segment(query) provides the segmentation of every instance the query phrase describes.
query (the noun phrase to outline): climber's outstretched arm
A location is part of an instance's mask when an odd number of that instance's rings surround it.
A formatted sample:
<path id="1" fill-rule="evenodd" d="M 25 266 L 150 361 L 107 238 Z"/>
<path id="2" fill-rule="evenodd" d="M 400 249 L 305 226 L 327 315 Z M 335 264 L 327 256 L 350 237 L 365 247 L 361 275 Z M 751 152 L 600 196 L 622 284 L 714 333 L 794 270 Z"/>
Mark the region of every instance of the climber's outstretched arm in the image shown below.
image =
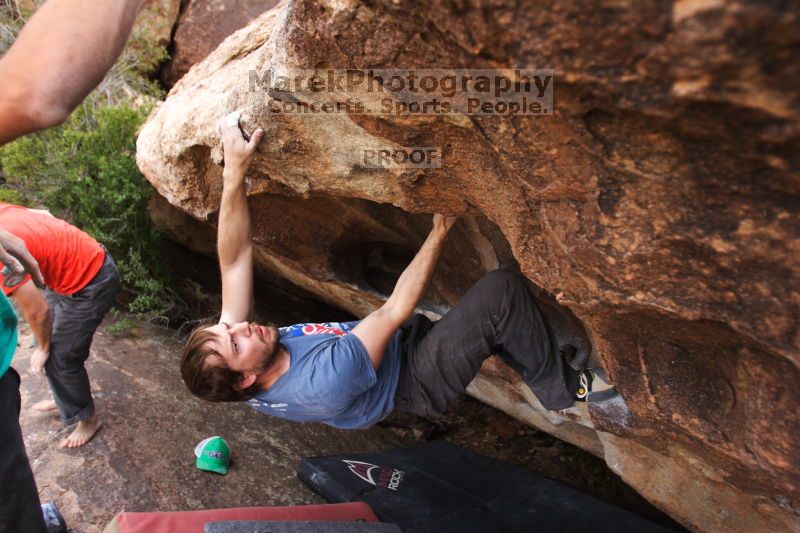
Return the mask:
<path id="1" fill-rule="evenodd" d="M 61 123 L 92 89 L 98 85 L 123 49 L 143 0 L 49 0 L 33 15 L 9 50 L 0 60 L 0 146 L 22 135 Z"/>
<path id="2" fill-rule="evenodd" d="M 438 215 L 433 216 L 433 227 L 428 237 L 412 261 L 400 276 L 391 295 L 381 307 L 366 317 L 353 329 L 352 334 L 359 338 L 367 350 L 370 359 L 375 369 L 379 367 L 388 343 L 406 319 L 408 319 L 424 295 L 430 282 L 446 238 L 457 218 Z"/>
<path id="3" fill-rule="evenodd" d="M 246 195 L 245 176 L 252 162 L 256 150 L 264 135 L 264 131 L 259 129 L 254 132 L 249 143 L 244 138 L 238 126 L 238 113 L 223 118 L 220 123 L 224 150 L 223 190 L 219 216 L 217 246 L 222 280 L 222 305 L 221 322 L 236 323 L 251 320 L 253 311 L 253 250 L 251 230 L 251 219 Z"/>

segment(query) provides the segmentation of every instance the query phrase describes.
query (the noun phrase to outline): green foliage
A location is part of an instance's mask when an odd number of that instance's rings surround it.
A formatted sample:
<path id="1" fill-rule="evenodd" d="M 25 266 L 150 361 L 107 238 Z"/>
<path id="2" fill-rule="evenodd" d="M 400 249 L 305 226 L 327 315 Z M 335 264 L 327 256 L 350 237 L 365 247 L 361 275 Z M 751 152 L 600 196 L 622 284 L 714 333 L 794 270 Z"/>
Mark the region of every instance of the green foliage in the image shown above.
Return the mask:
<path id="1" fill-rule="evenodd" d="M 24 194 L 17 190 L 3 187 L 0 187 L 0 202 L 9 203 L 17 205 L 22 205 L 28 207 L 28 205 Z"/>
<path id="2" fill-rule="evenodd" d="M 112 324 L 106 328 L 106 331 L 113 334 L 118 334 L 127 333 L 135 327 L 135 322 L 128 316 L 115 309 L 112 309 L 110 314 L 113 320 L 114 320 Z"/>
<path id="3" fill-rule="evenodd" d="M 169 58 L 166 48 L 159 43 L 150 26 L 148 18 L 149 12 L 145 10 L 140 16 L 122 53 L 100 85 L 86 100 L 85 104 L 95 107 L 122 102 L 150 101 L 163 99 L 165 92 L 159 83 L 150 76 Z"/>
<path id="4" fill-rule="evenodd" d="M 129 303 L 129 310 L 141 317 L 150 318 L 165 315 L 172 307 L 174 303 L 173 298 L 168 295 L 166 274 L 159 264 L 146 261 L 159 261 L 157 254 L 153 253 L 153 248 L 142 247 L 138 249 L 130 248 L 126 260 L 120 262 L 119 269 L 121 279 L 128 284 L 128 289 L 136 295 L 135 299 Z"/>
<path id="5" fill-rule="evenodd" d="M 136 109 L 124 104 L 93 109 L 85 106 L 79 109 L 60 127 L 23 138 L 0 149 L 0 162 L 9 181 L 32 191 L 36 199 L 57 216 L 67 219 L 107 246 L 118 265 L 124 288 L 135 296 L 129 307 L 133 312 L 148 318 L 162 314 L 172 306 L 166 287 L 167 278 L 160 261 L 160 239 L 148 215 L 147 205 L 153 191 L 139 171 L 135 162 L 135 133 L 147 116 L 147 108 Z"/>

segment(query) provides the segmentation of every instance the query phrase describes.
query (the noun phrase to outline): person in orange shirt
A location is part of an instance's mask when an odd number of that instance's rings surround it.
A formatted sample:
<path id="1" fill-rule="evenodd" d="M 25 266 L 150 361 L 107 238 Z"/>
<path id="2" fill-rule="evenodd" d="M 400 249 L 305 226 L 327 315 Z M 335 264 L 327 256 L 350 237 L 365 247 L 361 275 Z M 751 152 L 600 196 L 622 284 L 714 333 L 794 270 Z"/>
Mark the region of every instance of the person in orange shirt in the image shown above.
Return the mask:
<path id="1" fill-rule="evenodd" d="M 77 423 L 75 430 L 61 443 L 61 447 L 79 447 L 88 442 L 102 425 L 95 411 L 88 374 L 84 364 L 87 359 L 94 332 L 113 304 L 120 285 L 118 272 L 111 256 L 103 246 L 83 231 L 53 216 L 49 212 L 0 203 L 0 226 L 21 239 L 38 263 L 47 287 L 43 296 L 29 276 L 10 288 L 4 285 L 1 273 L 0 280 L 5 294 L 15 300 L 23 316 L 33 330 L 38 345 L 31 357 L 30 372 L 46 374 L 54 399 L 36 403 L 33 408 L 41 411 L 58 410 L 62 420 L 67 426 Z"/>

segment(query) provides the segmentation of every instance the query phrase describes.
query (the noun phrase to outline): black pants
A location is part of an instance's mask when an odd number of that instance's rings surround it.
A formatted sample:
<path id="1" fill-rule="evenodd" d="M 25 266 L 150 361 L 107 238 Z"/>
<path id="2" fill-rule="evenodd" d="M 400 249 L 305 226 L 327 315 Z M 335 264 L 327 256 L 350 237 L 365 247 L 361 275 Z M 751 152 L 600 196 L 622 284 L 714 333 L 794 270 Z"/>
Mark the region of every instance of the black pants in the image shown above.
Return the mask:
<path id="1" fill-rule="evenodd" d="M 445 411 L 452 401 L 462 394 L 479 370 L 484 360 L 492 354 L 496 354 L 519 373 L 546 409 L 555 410 L 569 408 L 574 402 L 574 392 L 577 387 L 577 378 L 562 359 L 551 332 L 530 291 L 519 275 L 503 270 L 494 270 L 479 280 L 445 316 L 434 323 L 422 315 L 414 315 L 403 326 L 405 336 L 403 361 L 396 397 L 396 409 L 432 419 Z"/>
<path id="2" fill-rule="evenodd" d="M 20 401 L 19 387 L 20 383 L 19 374 L 10 367 L 0 379 L 0 434 L 3 446 L 0 456 L 0 532 L 38 533 L 46 531 L 36 485 L 25 449 L 19 423 Z"/>
<path id="3" fill-rule="evenodd" d="M 94 333 L 113 304 L 120 285 L 118 272 L 110 254 L 106 252 L 104 264 L 89 284 L 75 294 L 69 295 L 59 294 L 48 289 L 45 293 L 53 319 L 50 356 L 45 366 L 46 375 L 63 423 L 69 425 L 90 417 L 94 412 L 94 407 L 88 374 L 84 364 L 88 357 Z"/>

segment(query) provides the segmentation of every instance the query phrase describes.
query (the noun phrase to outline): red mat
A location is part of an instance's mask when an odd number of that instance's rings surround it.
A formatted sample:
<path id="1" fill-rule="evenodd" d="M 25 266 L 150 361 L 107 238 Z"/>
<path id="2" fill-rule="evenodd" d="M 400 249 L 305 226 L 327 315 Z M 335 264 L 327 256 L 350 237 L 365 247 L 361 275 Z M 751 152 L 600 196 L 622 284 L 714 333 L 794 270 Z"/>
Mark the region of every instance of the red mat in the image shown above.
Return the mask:
<path id="1" fill-rule="evenodd" d="M 129 512 L 119 513 L 105 529 L 105 533 L 203 533 L 204 525 L 211 521 L 249 520 L 290 521 L 355 521 L 380 522 L 368 504 L 361 502 L 339 504 L 275 507 L 260 507 L 171 512 L 157 512 L 151 513 Z"/>

